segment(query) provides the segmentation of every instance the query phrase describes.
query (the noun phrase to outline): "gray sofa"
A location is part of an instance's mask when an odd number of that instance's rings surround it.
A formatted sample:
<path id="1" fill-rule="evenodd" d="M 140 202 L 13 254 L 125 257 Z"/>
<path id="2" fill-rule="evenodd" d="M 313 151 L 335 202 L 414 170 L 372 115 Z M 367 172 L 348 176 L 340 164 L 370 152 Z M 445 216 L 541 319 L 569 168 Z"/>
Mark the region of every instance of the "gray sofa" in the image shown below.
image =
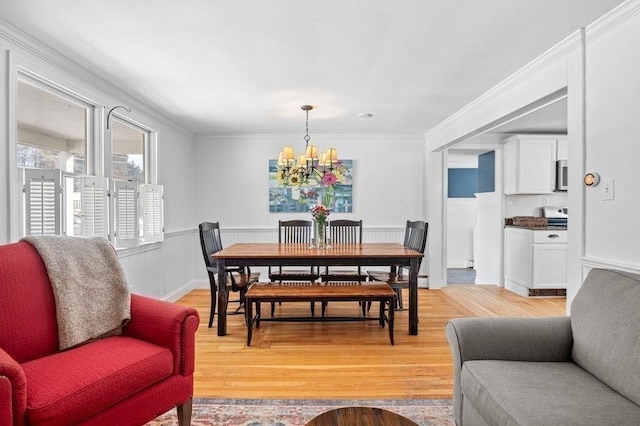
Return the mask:
<path id="1" fill-rule="evenodd" d="M 547 426 L 590 425 L 640 425 L 640 275 L 602 269 L 592 269 L 571 305 L 571 317 L 545 318 L 463 318 L 451 320 L 446 327 L 447 337 L 452 350 L 454 367 L 454 412 L 456 423 L 460 426 L 493 425 Z"/>

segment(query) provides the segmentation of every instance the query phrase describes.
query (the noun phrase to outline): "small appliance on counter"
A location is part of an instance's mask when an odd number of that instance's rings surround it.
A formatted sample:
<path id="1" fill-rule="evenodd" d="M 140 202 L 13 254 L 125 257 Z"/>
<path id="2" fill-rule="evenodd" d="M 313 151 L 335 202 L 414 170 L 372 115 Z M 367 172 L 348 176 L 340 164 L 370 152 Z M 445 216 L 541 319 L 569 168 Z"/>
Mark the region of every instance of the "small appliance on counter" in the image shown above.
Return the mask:
<path id="1" fill-rule="evenodd" d="M 547 220 L 548 227 L 553 227 L 566 228 L 568 224 L 568 211 L 567 207 L 548 206 L 544 206 L 542 209 L 543 218 L 544 216 Z"/>

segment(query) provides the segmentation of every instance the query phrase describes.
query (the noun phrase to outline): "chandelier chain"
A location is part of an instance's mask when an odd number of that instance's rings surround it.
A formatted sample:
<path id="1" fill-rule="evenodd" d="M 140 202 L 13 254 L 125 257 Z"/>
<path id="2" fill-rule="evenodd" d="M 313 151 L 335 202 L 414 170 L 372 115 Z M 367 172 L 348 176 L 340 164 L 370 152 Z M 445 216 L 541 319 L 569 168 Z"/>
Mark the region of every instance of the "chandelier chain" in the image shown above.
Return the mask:
<path id="1" fill-rule="evenodd" d="M 308 120 L 309 115 L 309 111 L 310 110 L 306 109 L 306 134 L 304 138 L 304 139 L 306 143 L 306 146 L 307 148 L 310 140 L 309 131 L 309 118 Z"/>

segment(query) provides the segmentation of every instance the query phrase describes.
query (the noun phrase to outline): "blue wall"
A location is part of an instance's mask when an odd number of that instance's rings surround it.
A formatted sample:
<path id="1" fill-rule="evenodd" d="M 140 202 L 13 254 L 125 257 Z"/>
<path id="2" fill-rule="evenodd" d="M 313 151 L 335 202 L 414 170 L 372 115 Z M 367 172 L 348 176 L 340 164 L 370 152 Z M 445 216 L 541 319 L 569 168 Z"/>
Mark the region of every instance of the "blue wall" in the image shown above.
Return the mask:
<path id="1" fill-rule="evenodd" d="M 478 169 L 474 168 L 450 168 L 448 171 L 448 198 L 474 198 L 474 194 L 478 189 Z"/>
<path id="2" fill-rule="evenodd" d="M 492 151 L 478 156 L 478 188 L 477 192 L 481 193 L 486 192 L 495 192 L 495 151 Z"/>

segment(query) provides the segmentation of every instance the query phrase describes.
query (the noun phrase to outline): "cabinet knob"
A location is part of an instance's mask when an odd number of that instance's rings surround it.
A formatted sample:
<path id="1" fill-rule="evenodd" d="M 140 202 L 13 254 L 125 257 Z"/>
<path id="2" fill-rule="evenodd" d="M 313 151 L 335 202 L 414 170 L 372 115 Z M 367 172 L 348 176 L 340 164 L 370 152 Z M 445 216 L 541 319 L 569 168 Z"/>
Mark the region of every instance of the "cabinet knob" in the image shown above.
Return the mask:
<path id="1" fill-rule="evenodd" d="M 559 238 L 559 235 L 557 234 L 552 234 L 548 235 L 548 238 Z"/>

